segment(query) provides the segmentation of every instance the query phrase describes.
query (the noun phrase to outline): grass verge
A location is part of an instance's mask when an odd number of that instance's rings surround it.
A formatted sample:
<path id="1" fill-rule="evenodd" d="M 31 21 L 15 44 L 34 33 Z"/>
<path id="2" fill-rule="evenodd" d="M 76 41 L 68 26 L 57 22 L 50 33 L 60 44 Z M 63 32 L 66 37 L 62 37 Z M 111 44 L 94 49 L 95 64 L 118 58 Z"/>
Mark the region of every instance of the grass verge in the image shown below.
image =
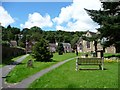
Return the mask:
<path id="1" fill-rule="evenodd" d="M 76 56 L 76 54 L 74 53 L 68 53 L 61 55 L 57 55 L 59 54 L 55 53 L 52 59 L 53 59 L 53 62 L 36 62 L 34 58 L 32 56 L 28 56 L 25 60 L 23 60 L 21 64 L 17 65 L 8 75 L 6 79 L 7 82 L 10 83 L 15 83 L 19 82 L 28 77 L 31 75 L 32 75 L 40 71 L 41 70 L 51 66 L 52 65 L 60 61 L 62 61 Z M 30 61 L 30 59 L 34 61 L 33 66 L 35 67 L 33 68 L 27 68 L 26 64 L 29 59 Z"/>
<path id="2" fill-rule="evenodd" d="M 34 81 L 29 87 L 30 88 L 34 88 L 32 89 L 39 88 L 118 88 L 118 63 L 114 62 L 111 62 L 107 63 L 107 61 L 104 65 L 104 68 L 107 70 L 83 70 L 75 71 L 75 60 L 71 60 L 73 61 L 68 62 L 53 70 L 49 72 L 40 78 Z M 88 68 L 92 67 L 90 66 L 80 66 L 83 68 L 87 67 Z M 97 67 L 98 69 L 98 66 L 92 66 L 93 69 L 93 67 L 95 68 Z"/>

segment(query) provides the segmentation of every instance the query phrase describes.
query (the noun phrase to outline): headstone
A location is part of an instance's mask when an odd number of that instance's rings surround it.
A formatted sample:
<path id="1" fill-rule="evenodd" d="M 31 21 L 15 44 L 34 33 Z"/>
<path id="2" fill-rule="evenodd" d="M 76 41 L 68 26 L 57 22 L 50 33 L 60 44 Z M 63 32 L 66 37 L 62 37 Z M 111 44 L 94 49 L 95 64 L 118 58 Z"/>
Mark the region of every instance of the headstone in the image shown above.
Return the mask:
<path id="1" fill-rule="evenodd" d="M 27 67 L 33 67 L 33 61 L 31 60 L 30 59 L 27 63 Z"/>
<path id="2" fill-rule="evenodd" d="M 98 58 L 102 58 L 103 56 L 103 50 L 97 50 L 97 56 Z"/>
<path id="3" fill-rule="evenodd" d="M 97 52 L 97 57 L 100 58 L 101 58 L 101 53 L 99 52 Z"/>

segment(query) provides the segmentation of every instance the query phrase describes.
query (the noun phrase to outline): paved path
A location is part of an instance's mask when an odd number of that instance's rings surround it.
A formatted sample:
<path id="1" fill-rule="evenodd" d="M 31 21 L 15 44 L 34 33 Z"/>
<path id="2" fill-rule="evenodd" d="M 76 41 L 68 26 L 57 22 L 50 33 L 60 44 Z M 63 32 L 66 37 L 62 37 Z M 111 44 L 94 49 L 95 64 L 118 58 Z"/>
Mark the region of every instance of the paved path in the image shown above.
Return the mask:
<path id="1" fill-rule="evenodd" d="M 25 55 L 20 58 L 14 62 L 9 65 L 3 66 L 5 67 L 0 68 L 0 74 L 1 72 L 0 79 L 0 83 L 1 81 L 0 88 L 5 87 L 7 87 L 7 84 L 5 84 L 4 79 L 5 77 L 6 79 L 7 74 L 18 64 L 28 56 L 30 54 L 26 54 L 28 55 Z"/>
<path id="2" fill-rule="evenodd" d="M 8 88 L 20 88 L 24 89 L 28 87 L 33 81 L 39 78 L 48 72 L 54 69 L 67 62 L 76 58 L 71 58 L 66 60 L 65 60 L 53 65 L 53 66 L 50 67 L 42 70 L 39 72 L 25 79 L 19 83 L 15 85 L 7 87 Z"/>

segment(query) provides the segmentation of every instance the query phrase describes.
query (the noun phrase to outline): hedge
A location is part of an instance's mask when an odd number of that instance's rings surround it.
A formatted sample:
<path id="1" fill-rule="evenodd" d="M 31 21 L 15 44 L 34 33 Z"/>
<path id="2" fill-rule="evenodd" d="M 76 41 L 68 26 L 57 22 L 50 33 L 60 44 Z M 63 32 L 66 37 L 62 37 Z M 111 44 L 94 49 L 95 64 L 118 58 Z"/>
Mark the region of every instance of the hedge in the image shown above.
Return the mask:
<path id="1" fill-rule="evenodd" d="M 120 53 L 115 53 L 117 54 L 108 54 L 104 55 L 105 58 L 109 58 L 114 57 L 120 58 Z"/>

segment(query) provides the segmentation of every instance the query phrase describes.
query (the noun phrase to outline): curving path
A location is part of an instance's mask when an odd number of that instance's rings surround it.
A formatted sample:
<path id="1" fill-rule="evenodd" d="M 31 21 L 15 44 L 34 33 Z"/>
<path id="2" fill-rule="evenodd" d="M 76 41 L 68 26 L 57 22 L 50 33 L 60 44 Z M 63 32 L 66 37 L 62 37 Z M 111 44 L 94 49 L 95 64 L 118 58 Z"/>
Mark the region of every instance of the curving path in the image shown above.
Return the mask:
<path id="1" fill-rule="evenodd" d="M 9 72 L 18 64 L 28 56 L 30 54 L 27 54 L 23 56 L 14 62 L 9 65 L 3 66 L 5 67 L 0 68 L 0 89 L 1 89 L 8 86 L 5 82 L 5 80 L 4 80 Z"/>
<path id="2" fill-rule="evenodd" d="M 5 87 L 2 88 L 20 88 L 24 89 L 28 87 L 32 82 L 38 78 L 42 77 L 41 76 L 54 69 L 67 62 L 76 58 L 76 57 L 72 58 L 71 58 L 60 62 L 51 66 L 51 67 L 44 69 L 37 73 L 23 80 L 19 83 L 15 85 L 12 85 Z"/>

